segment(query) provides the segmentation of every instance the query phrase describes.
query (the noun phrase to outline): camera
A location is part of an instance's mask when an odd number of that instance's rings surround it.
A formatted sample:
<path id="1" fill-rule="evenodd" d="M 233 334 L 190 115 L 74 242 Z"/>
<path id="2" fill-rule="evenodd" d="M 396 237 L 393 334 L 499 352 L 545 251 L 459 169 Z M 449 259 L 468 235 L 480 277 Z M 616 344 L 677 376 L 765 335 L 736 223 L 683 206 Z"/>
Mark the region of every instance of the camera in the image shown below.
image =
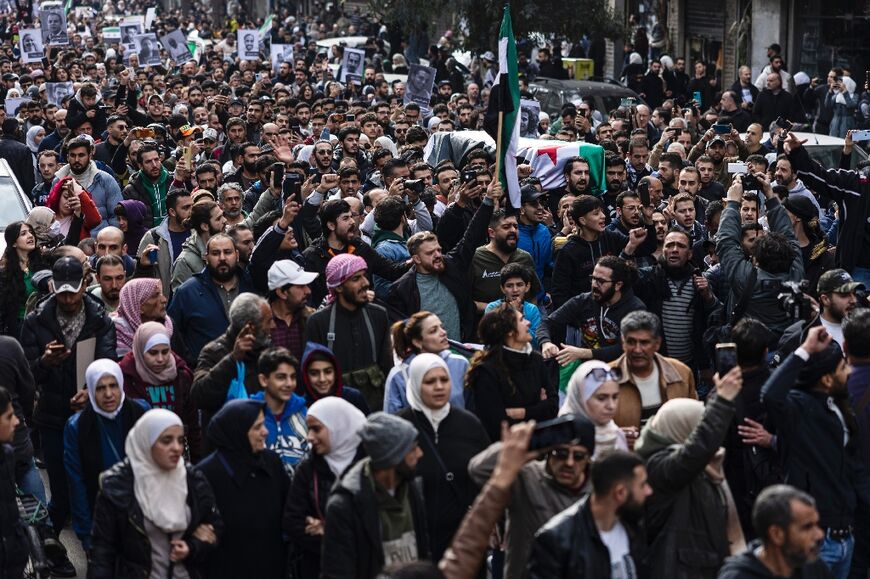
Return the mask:
<path id="1" fill-rule="evenodd" d="M 424 192 L 425 186 L 425 182 L 421 179 L 409 179 L 404 181 L 404 187 L 408 190 L 413 192 L 419 195 Z"/>
<path id="2" fill-rule="evenodd" d="M 760 182 L 757 177 L 749 173 L 743 173 L 740 178 L 744 191 L 758 191 L 762 190 L 762 186 Z"/>
<path id="3" fill-rule="evenodd" d="M 461 180 L 460 182 L 464 184 L 472 182 L 476 180 L 478 173 L 477 169 L 472 168 L 470 169 L 466 169 L 462 171 L 461 176 Z"/>
<path id="4" fill-rule="evenodd" d="M 777 292 L 777 299 L 781 309 L 787 313 L 792 320 L 797 320 L 804 319 L 811 306 L 811 301 L 805 293 L 809 288 L 809 280 L 801 280 L 800 282 L 788 281 L 783 281 L 775 279 L 759 280 L 762 291 Z"/>
<path id="5" fill-rule="evenodd" d="M 794 124 L 783 116 L 779 116 L 775 121 L 775 125 L 783 129 L 787 132 L 791 131 Z"/>

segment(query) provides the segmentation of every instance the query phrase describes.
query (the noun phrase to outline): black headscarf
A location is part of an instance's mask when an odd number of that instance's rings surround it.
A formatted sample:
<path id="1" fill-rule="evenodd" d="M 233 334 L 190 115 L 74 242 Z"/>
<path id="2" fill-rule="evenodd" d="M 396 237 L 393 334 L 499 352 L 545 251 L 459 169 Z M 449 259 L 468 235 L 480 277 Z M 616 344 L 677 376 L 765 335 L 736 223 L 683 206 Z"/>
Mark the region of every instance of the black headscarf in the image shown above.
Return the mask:
<path id="1" fill-rule="evenodd" d="M 265 401 L 247 400 L 234 400 L 224 405 L 213 417 L 210 422 L 207 435 L 210 443 L 218 452 L 232 479 L 241 486 L 252 470 L 260 464 L 262 459 L 262 453 L 255 454 L 252 449 L 248 437 L 248 432 L 256 421 L 265 406 Z"/>

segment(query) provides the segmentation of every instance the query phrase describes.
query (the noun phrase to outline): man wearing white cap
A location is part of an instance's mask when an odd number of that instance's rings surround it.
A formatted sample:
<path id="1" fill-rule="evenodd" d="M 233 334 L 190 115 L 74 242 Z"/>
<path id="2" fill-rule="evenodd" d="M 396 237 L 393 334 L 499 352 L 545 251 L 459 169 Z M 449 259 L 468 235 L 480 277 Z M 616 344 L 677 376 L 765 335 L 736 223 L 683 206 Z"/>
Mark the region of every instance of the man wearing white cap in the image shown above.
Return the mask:
<path id="1" fill-rule="evenodd" d="M 306 304 L 312 290 L 307 286 L 318 277 L 318 273 L 305 271 L 303 267 L 292 260 L 280 260 L 272 264 L 268 271 L 268 300 L 271 308 L 274 323 L 271 331 L 272 345 L 276 347 L 286 347 L 298 360 L 303 358 L 305 328 L 308 318 L 316 310 Z"/>

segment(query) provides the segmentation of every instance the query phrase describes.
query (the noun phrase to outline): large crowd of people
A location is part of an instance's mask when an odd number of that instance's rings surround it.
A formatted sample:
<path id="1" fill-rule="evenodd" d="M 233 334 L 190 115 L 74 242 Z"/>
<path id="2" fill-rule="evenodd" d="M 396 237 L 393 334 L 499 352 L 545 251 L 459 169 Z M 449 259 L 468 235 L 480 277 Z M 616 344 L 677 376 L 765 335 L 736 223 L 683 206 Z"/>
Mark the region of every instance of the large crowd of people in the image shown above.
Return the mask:
<path id="1" fill-rule="evenodd" d="M 35 58 L 37 6 L 6 12 L 0 67 L 0 153 L 33 209 L 5 224 L 0 286 L 0 578 L 17 579 L 35 555 L 23 527 L 35 524 L 52 576 L 106 578 L 534 578 L 866 578 L 870 567 L 870 236 L 870 162 L 858 147 L 870 97 L 843 68 L 832 68 L 826 81 L 787 71 L 780 46 L 771 45 L 764 71 L 742 67 L 733 84 L 711 65 L 628 45 L 623 81 L 639 95 L 608 111 L 583 98 L 560 105 L 558 115 L 525 106 L 523 135 L 551 156 L 556 169 L 519 156 L 515 182 L 508 182 L 488 130 L 498 62 L 492 51 L 461 64 L 451 30 L 426 50 L 360 12 L 336 6 L 308 18 L 280 9 L 268 24 L 235 14 L 215 23 L 208 5 L 166 12 L 123 1 L 62 11 L 43 6 L 44 58 Z M 565 76 L 561 56 L 583 56 L 581 44 L 542 46 L 521 38 L 518 65 L 521 102 L 535 102 L 534 79 Z M 797 132 L 813 131 L 843 138 L 842 149 L 821 158 Z M 21 519 L 15 497 L 31 495 L 47 506 L 48 518 L 38 523 Z M 317 45 L 324 37 L 361 35 L 365 44 Z M 78 541 L 88 561 L 72 564 L 69 541 Z"/>

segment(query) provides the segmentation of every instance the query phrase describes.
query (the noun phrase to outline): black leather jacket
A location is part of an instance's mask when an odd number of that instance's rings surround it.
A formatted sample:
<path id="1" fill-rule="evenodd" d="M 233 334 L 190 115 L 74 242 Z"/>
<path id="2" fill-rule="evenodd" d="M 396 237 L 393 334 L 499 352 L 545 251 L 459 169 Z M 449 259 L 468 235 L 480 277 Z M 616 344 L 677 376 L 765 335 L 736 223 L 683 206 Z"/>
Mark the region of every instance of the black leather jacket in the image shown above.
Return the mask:
<path id="1" fill-rule="evenodd" d="M 151 545 L 145 531 L 144 516 L 140 506 L 134 495 L 134 476 L 129 460 L 125 459 L 103 474 L 101 480 L 101 489 L 96 502 L 92 534 L 93 548 L 88 567 L 88 579 L 104 578 L 147 579 L 151 571 Z M 203 576 L 200 569 L 215 546 L 195 539 L 192 533 L 202 524 L 212 524 L 220 544 L 223 525 L 211 487 L 202 472 L 187 465 L 188 505 L 190 509 L 190 523 L 182 538 L 191 550 L 185 561 L 185 566 L 191 578 L 195 579 Z"/>

